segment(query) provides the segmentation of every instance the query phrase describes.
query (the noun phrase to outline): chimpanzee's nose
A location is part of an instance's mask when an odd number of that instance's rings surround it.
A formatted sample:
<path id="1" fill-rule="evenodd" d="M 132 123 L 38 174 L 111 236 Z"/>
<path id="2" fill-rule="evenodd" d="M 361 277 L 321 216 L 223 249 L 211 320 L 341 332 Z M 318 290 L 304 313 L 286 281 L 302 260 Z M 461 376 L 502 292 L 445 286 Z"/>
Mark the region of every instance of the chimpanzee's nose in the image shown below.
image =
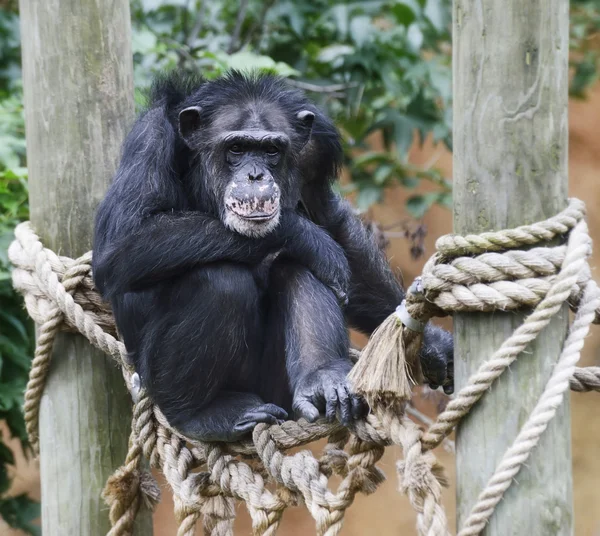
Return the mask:
<path id="1" fill-rule="evenodd" d="M 259 181 L 263 179 L 264 175 L 265 174 L 261 171 L 255 170 L 248 174 L 248 179 L 251 181 Z"/>

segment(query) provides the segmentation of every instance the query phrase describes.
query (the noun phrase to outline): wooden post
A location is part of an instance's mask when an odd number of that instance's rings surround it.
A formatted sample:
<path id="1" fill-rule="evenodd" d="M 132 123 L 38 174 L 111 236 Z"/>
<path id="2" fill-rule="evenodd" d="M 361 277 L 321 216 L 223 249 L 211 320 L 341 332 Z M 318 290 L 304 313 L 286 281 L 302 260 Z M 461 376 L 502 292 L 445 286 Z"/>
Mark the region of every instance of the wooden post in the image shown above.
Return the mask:
<path id="1" fill-rule="evenodd" d="M 457 233 L 474 233 L 516 226 L 547 218 L 565 208 L 567 195 L 569 0 L 454 0 L 453 14 L 454 140 L 454 226 Z M 513 441 L 539 397 L 558 357 L 566 332 L 568 313 L 563 311 L 497 382 L 460 426 L 457 435 L 457 494 L 458 522 L 461 526 L 506 449 Z M 497 508 L 484 534 L 492 536 L 518 535 L 572 535 L 572 489 L 569 406 L 569 395 L 544 433 L 537 448 Z M 457 388 L 463 386 L 469 377 L 499 346 L 522 320 L 524 315 L 493 313 L 455 315 L 455 369 Z"/>
<path id="2" fill-rule="evenodd" d="M 77 257 L 90 249 L 95 207 L 104 195 L 117 164 L 121 144 L 134 114 L 132 63 L 129 4 L 127 0 L 21 0 L 20 5 L 31 220 L 46 246 L 63 255 Z M 131 402 L 119 369 L 108 357 L 91 347 L 83 337 L 63 334 L 57 339 L 49 380 L 42 400 L 40 422 L 40 465 L 42 485 L 42 529 L 44 536 L 83 535 L 104 535 L 109 531 L 108 509 L 100 495 L 108 476 L 125 460 L 130 425 Z M 151 515 L 139 513 L 138 534 L 152 535 Z"/>

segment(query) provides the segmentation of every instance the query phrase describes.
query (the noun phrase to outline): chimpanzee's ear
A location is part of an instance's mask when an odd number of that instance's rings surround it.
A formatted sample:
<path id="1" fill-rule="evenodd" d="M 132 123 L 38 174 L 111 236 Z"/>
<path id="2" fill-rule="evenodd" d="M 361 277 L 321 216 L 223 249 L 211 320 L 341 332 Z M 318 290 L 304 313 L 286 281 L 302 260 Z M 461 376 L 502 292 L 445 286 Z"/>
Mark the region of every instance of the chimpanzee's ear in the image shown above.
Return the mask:
<path id="1" fill-rule="evenodd" d="M 192 106 L 184 109 L 179 113 L 179 131 L 183 139 L 188 143 L 192 140 L 194 134 L 199 128 L 201 124 L 201 108 L 197 106 Z"/>
<path id="2" fill-rule="evenodd" d="M 298 130 L 300 132 L 302 139 L 302 145 L 304 146 L 309 140 L 311 135 L 313 124 L 315 117 L 315 113 L 309 110 L 302 110 L 297 113 L 296 116 L 299 121 L 299 125 Z"/>

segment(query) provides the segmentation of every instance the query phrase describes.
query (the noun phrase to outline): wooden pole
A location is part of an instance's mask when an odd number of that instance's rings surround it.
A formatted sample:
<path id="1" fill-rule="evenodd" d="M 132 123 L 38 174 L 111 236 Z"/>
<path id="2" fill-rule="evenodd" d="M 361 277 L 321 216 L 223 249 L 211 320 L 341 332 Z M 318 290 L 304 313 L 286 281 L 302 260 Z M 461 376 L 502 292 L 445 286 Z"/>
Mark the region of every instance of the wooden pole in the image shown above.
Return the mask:
<path id="1" fill-rule="evenodd" d="M 121 144 L 134 112 L 129 2 L 124 0 L 20 0 L 20 7 L 31 220 L 46 246 L 63 255 L 77 257 L 90 249 L 95 207 L 104 195 L 116 167 Z M 42 529 L 44 536 L 85 535 L 104 535 L 109 531 L 108 509 L 100 496 L 108 476 L 125 460 L 130 425 L 131 402 L 119 369 L 108 357 L 91 347 L 83 337 L 63 334 L 57 339 L 50 376 L 41 404 L 40 427 L 40 461 L 42 497 Z M 137 533 L 152 535 L 151 515 L 140 512 Z"/>
<path id="2" fill-rule="evenodd" d="M 453 0 L 454 138 L 454 226 L 457 233 L 474 233 L 516 226 L 547 218 L 565 208 L 567 195 L 569 2 L 565 0 Z M 459 527 L 465 519 L 507 448 L 512 443 L 540 395 L 558 357 L 566 332 L 568 313 L 564 309 L 538 339 L 496 383 L 459 427 L 457 435 L 457 502 Z M 565 401 L 543 435 L 538 446 L 498 506 L 485 532 L 489 536 L 521 535 L 572 535 L 572 489 L 569 406 L 568 393 Z M 455 315 L 455 371 L 457 388 L 463 387 L 469 377 L 501 344 L 522 320 L 524 315 L 491 313 Z"/>

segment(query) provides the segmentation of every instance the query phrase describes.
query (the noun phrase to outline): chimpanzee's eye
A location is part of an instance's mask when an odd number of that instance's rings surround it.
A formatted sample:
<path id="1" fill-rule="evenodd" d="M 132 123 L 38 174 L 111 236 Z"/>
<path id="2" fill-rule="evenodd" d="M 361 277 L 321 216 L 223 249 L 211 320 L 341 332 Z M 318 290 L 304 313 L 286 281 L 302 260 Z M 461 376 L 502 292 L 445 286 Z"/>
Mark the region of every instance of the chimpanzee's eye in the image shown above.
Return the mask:
<path id="1" fill-rule="evenodd" d="M 239 155 L 242 154 L 243 150 L 241 146 L 237 144 L 235 144 L 229 147 L 229 152 L 235 155 Z"/>
<path id="2" fill-rule="evenodd" d="M 279 149 L 275 146 L 273 145 L 266 147 L 266 153 L 271 156 L 277 155 L 279 153 Z"/>

